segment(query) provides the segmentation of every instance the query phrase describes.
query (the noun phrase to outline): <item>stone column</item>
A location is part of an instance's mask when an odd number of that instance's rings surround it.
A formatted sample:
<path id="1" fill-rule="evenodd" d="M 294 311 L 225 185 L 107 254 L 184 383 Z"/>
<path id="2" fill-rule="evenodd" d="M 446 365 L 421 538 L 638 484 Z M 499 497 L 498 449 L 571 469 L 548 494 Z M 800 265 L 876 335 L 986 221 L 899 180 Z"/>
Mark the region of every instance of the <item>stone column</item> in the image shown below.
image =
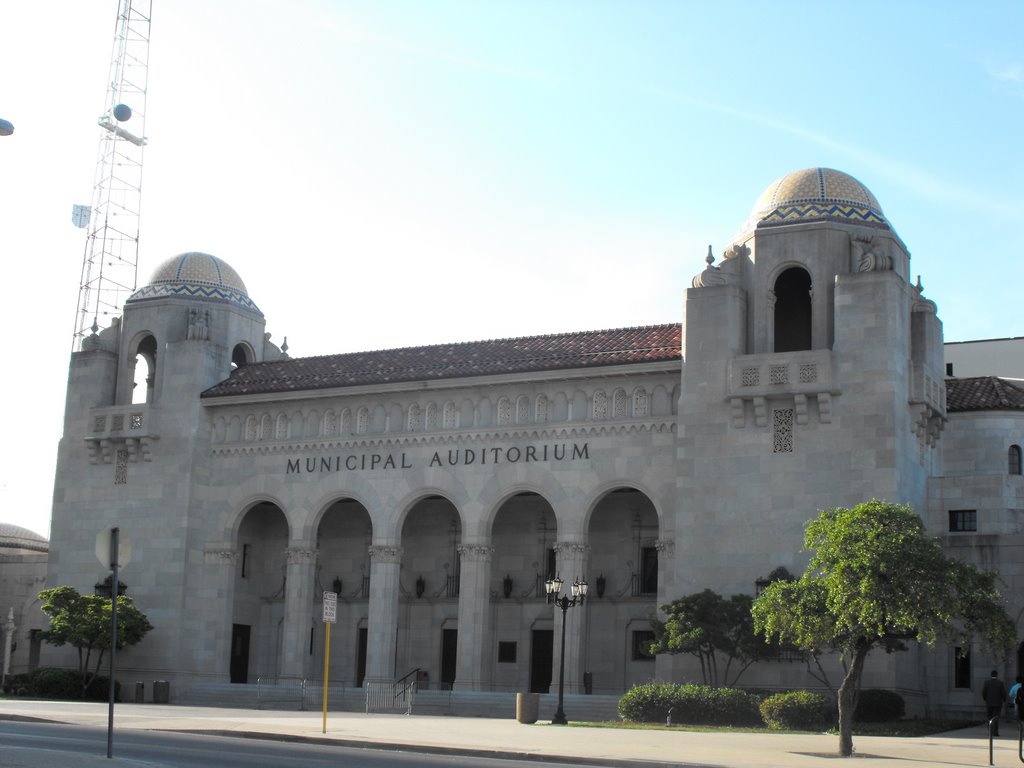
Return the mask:
<path id="1" fill-rule="evenodd" d="M 490 677 L 485 667 L 486 652 L 490 645 L 493 632 L 490 619 L 490 592 L 492 547 L 486 544 L 458 546 L 460 561 L 460 580 L 456 679 L 454 685 L 455 690 L 484 690 L 485 680 Z"/>
<path id="2" fill-rule="evenodd" d="M 7 621 L 4 627 L 4 643 L 3 656 L 2 675 L 0 675 L 0 685 L 4 684 L 10 672 L 10 668 L 12 647 L 12 640 L 16 627 L 14 620 L 14 611 L 12 606 L 9 611 Z"/>
<path id="3" fill-rule="evenodd" d="M 196 668 L 205 681 L 226 682 L 230 679 L 231 644 L 234 602 L 234 582 L 236 574 L 237 551 L 233 545 L 210 543 L 204 549 L 204 571 L 202 579 L 202 598 L 194 613 L 196 620 L 194 626 Z"/>
<path id="4" fill-rule="evenodd" d="M 286 549 L 286 574 L 283 641 L 282 645 L 281 678 L 300 680 L 310 675 L 309 636 L 312 624 L 315 578 L 315 566 L 317 551 L 307 544 L 300 544 Z"/>
<path id="5" fill-rule="evenodd" d="M 585 611 L 589 609 L 585 603 L 568 609 L 566 616 L 564 692 L 570 694 L 583 693 L 583 644 L 585 640 Z M 584 540 L 577 541 L 559 541 L 555 545 L 557 572 L 564 582 L 561 594 L 571 596 L 571 586 L 573 582 L 585 576 L 588 547 Z M 560 662 L 560 649 L 563 615 L 561 610 L 553 606 L 554 636 L 553 668 L 551 693 L 557 693 Z"/>
<path id="6" fill-rule="evenodd" d="M 658 553 L 658 570 L 657 601 L 658 617 L 664 621 L 665 615 L 660 611 L 660 606 L 668 604 L 677 597 L 675 583 L 675 541 L 671 538 L 660 538 L 654 543 Z M 672 680 L 672 672 L 673 656 L 669 654 L 657 654 L 655 658 L 655 678 L 661 680 Z"/>
<path id="7" fill-rule="evenodd" d="M 366 681 L 373 682 L 393 681 L 395 677 L 395 660 L 397 645 L 399 598 L 399 577 L 402 554 L 402 548 L 396 545 L 373 545 L 369 547 L 370 563 L 370 588 L 368 616 Z"/>

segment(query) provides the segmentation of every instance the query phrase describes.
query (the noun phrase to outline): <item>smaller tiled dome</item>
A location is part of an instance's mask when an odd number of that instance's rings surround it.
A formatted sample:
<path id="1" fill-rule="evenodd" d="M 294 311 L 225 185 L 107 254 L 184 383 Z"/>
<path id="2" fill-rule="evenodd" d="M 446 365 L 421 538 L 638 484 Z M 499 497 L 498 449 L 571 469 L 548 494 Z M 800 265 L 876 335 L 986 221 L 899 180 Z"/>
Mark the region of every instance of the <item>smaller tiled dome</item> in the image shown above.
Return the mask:
<path id="1" fill-rule="evenodd" d="M 854 177 L 840 171 L 826 168 L 809 168 L 786 174 L 769 185 L 758 198 L 749 216 L 740 229 L 740 234 L 756 228 L 829 220 L 892 229 L 877 200 L 870 190 Z"/>
<path id="2" fill-rule="evenodd" d="M 19 550 L 29 552 L 48 552 L 48 542 L 46 538 L 28 529 L 11 524 L 0 523 L 0 551 Z"/>
<path id="3" fill-rule="evenodd" d="M 158 266 L 148 284 L 135 291 L 126 302 L 132 302 L 171 297 L 230 303 L 255 313 L 262 314 L 248 295 L 245 285 L 236 271 L 224 261 L 212 255 L 199 252 L 189 252 L 172 257 Z"/>

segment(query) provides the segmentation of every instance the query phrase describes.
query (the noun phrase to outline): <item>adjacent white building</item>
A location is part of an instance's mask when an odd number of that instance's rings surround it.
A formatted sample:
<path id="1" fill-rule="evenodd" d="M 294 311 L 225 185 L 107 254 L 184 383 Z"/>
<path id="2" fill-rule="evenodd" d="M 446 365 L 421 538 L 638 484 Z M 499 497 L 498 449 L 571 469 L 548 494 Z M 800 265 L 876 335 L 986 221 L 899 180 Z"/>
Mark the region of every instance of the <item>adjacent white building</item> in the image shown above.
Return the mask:
<path id="1" fill-rule="evenodd" d="M 566 615 L 566 690 L 616 694 L 642 680 L 700 678 L 684 657 L 648 658 L 642 650 L 658 605 L 707 586 L 723 594 L 745 593 L 778 568 L 801 572 L 803 524 L 819 510 L 875 498 L 911 503 L 951 551 L 1002 573 L 1014 617 L 1022 603 L 1024 390 L 1018 382 L 993 377 L 947 378 L 938 310 L 911 279 L 910 254 L 870 191 L 844 172 L 814 168 L 785 175 L 765 190 L 721 257 L 695 263 L 681 324 L 450 344 L 294 359 L 269 341 L 264 318 L 236 271 L 216 257 L 194 252 L 170 258 L 126 303 L 121 320 L 88 338 L 72 359 L 56 477 L 47 582 L 89 589 L 105 575 L 93 552 L 96 533 L 117 524 L 132 540 L 132 563 L 122 580 L 156 629 L 121 657 L 127 679 L 165 679 L 175 692 L 208 682 L 319 678 L 323 665 L 320 602 L 324 590 L 340 593 L 330 659 L 332 680 L 353 686 L 419 671 L 421 681 L 458 690 L 547 691 L 558 671 L 562 614 L 544 601 L 544 579 L 588 580 L 591 597 Z M 1012 678 L 1018 667 L 945 647 L 871 658 L 868 684 L 898 689 L 916 711 L 947 712 L 977 707 L 980 682 L 994 664 Z M 742 682 L 760 686 L 816 686 L 802 663 L 782 657 L 749 670 Z M 147 369 L 145 403 L 132 403 L 138 365 Z M 43 646 L 44 664 L 62 654 Z"/>

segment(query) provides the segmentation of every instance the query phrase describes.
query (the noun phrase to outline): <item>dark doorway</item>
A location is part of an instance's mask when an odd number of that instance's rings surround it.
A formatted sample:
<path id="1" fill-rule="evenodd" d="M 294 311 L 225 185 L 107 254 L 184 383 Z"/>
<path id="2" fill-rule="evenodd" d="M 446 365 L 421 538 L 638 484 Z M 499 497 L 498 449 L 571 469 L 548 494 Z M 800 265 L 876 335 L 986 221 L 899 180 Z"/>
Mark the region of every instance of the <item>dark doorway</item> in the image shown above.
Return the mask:
<path id="1" fill-rule="evenodd" d="M 233 624 L 232 635 L 230 665 L 230 683 L 247 683 L 249 660 L 250 633 L 251 629 L 250 625 Z"/>
<path id="2" fill-rule="evenodd" d="M 457 629 L 443 629 L 442 639 L 440 684 L 442 690 L 451 690 L 456 676 L 457 650 Z"/>
<path id="3" fill-rule="evenodd" d="M 530 692 L 537 693 L 548 693 L 551 685 L 553 658 L 553 630 L 532 630 L 530 685 Z"/>
<path id="4" fill-rule="evenodd" d="M 356 678 L 356 687 L 361 688 L 365 677 L 366 667 L 367 645 L 367 628 L 358 628 L 357 643 Z"/>
<path id="5" fill-rule="evenodd" d="M 774 314 L 775 331 L 773 351 L 777 353 L 793 351 L 810 350 L 812 346 L 812 333 L 811 280 L 809 275 L 803 268 L 793 267 L 784 271 L 777 279 L 774 288 L 775 301 Z"/>

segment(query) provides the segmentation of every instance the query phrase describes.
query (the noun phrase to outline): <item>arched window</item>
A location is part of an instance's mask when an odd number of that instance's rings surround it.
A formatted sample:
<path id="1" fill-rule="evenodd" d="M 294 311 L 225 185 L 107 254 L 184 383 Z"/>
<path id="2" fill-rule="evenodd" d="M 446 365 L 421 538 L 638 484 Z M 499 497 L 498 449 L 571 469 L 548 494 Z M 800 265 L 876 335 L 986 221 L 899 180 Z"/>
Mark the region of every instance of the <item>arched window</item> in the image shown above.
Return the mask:
<path id="1" fill-rule="evenodd" d="M 1010 445 L 1008 452 L 1008 473 L 1011 475 L 1022 475 L 1022 456 L 1021 447 L 1018 445 Z"/>
<path id="2" fill-rule="evenodd" d="M 132 404 L 148 404 L 153 402 L 155 377 L 156 373 L 156 363 L 157 347 L 155 337 L 148 335 L 139 342 L 135 357 L 135 370 L 132 397 Z"/>
<path id="3" fill-rule="evenodd" d="M 803 268 L 793 267 L 782 272 L 776 280 L 774 288 L 774 352 L 785 352 L 811 349 L 812 338 L 811 331 L 812 320 L 811 303 L 811 277 Z"/>
<path id="4" fill-rule="evenodd" d="M 245 343 L 240 343 L 235 345 L 232 352 L 231 368 L 233 370 L 244 366 L 254 361 L 251 349 Z"/>

